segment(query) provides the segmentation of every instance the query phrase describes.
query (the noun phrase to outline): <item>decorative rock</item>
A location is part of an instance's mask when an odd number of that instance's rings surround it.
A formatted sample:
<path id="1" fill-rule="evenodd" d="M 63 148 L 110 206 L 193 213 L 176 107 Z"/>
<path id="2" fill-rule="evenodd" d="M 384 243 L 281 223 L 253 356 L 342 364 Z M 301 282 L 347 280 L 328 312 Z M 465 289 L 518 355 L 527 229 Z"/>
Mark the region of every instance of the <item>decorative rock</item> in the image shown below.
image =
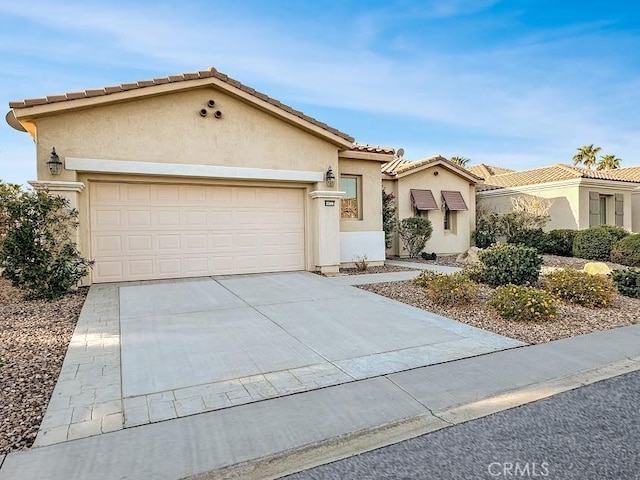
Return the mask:
<path id="1" fill-rule="evenodd" d="M 594 275 L 608 275 L 612 273 L 612 271 L 605 263 L 601 262 L 590 262 L 585 264 L 583 271 L 589 274 Z"/>
<path id="2" fill-rule="evenodd" d="M 462 253 L 456 258 L 456 262 L 465 265 L 472 265 L 480 263 L 478 255 L 482 249 L 478 248 L 479 247 L 471 246 L 466 252 Z"/>

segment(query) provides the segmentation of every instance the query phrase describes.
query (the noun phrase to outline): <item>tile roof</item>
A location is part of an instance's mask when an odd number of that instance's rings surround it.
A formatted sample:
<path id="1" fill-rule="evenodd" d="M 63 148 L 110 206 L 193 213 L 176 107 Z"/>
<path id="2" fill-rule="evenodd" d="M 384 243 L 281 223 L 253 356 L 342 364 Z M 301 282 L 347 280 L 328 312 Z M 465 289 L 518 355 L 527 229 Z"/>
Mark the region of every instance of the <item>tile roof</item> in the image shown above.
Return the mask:
<path id="1" fill-rule="evenodd" d="M 401 158 L 397 158 L 392 161 L 382 165 L 381 169 L 383 174 L 390 176 L 394 176 L 426 165 L 440 161 L 446 164 L 454 170 L 462 173 L 479 181 L 483 179 L 468 170 L 458 165 L 451 162 L 445 158 L 438 154 L 426 158 L 414 161 L 408 161 Z"/>
<path id="2" fill-rule="evenodd" d="M 35 106 L 52 104 L 80 99 L 111 95 L 132 90 L 154 87 L 160 85 L 209 78 L 215 78 L 257 98 L 283 110 L 348 141 L 355 142 L 353 137 L 311 117 L 245 85 L 210 67 L 206 70 L 169 76 L 112 86 L 69 93 L 9 102 L 9 107 L 13 109 L 20 109 Z"/>
<path id="3" fill-rule="evenodd" d="M 391 147 L 375 146 L 367 144 L 362 144 L 354 143 L 351 149 L 353 151 L 357 151 L 370 153 L 391 154 L 395 154 L 395 149 Z"/>
<path id="4" fill-rule="evenodd" d="M 607 170 L 600 171 L 581 168 L 564 164 L 556 164 L 554 165 L 527 170 L 510 172 L 487 177 L 484 185 L 479 186 L 479 190 L 487 190 L 501 188 L 505 188 L 548 183 L 558 181 L 583 178 L 640 183 L 640 167 L 633 167 L 625 169 Z"/>
<path id="5" fill-rule="evenodd" d="M 481 164 L 468 167 L 464 167 L 468 170 L 475 175 L 482 178 L 486 178 L 488 176 L 498 175 L 500 174 L 514 172 L 514 170 L 502 167 L 489 165 L 485 164 Z"/>

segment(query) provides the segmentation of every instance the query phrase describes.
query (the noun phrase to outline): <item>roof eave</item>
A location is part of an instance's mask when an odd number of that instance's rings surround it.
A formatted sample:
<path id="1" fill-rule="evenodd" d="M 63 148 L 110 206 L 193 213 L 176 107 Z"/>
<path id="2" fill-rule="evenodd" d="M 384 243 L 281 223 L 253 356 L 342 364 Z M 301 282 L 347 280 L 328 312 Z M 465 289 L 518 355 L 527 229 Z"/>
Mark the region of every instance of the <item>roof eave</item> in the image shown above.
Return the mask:
<path id="1" fill-rule="evenodd" d="M 352 147 L 354 139 L 346 135 L 344 137 L 289 112 L 290 108 L 284 109 L 240 89 L 215 77 L 207 77 L 147 86 L 129 90 L 124 90 L 98 96 L 62 100 L 51 103 L 45 103 L 18 108 L 14 106 L 12 110 L 17 121 L 22 124 L 22 120 L 31 120 L 46 116 L 99 106 L 107 104 L 119 103 L 147 97 L 163 95 L 180 91 L 192 90 L 209 86 L 213 86 L 238 99 L 250 104 L 287 122 L 303 129 L 316 136 L 320 137 L 341 148 L 347 149 Z"/>
<path id="2" fill-rule="evenodd" d="M 339 158 L 361 160 L 366 160 L 377 161 L 381 163 L 386 163 L 393 159 L 393 153 L 384 153 L 366 152 L 350 150 L 339 151 Z"/>
<path id="3" fill-rule="evenodd" d="M 414 168 L 409 168 L 403 171 L 397 172 L 397 178 L 401 178 L 421 171 L 435 166 L 441 166 L 451 172 L 468 180 L 470 184 L 476 185 L 482 180 L 477 177 L 469 172 L 468 173 L 462 169 L 454 168 L 447 162 L 439 158 Z"/>

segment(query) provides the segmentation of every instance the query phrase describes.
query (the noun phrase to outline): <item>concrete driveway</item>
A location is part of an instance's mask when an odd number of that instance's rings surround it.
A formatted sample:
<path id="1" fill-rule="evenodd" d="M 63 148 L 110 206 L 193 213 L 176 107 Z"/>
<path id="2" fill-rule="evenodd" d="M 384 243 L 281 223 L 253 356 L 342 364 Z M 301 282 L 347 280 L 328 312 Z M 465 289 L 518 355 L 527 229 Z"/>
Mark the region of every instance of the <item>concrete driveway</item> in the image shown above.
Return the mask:
<path id="1" fill-rule="evenodd" d="M 520 343 L 346 285 L 306 272 L 285 273 L 207 278 L 120 287 L 121 355 L 125 426 L 133 426 L 319 388 L 513 347 Z"/>
<path id="2" fill-rule="evenodd" d="M 347 383 L 519 346 L 524 344 L 344 284 L 345 277 L 327 278 L 306 272 L 283 273 L 97 285 L 91 287 L 35 444 L 43 446 L 123 429 Z M 368 281 L 384 281 L 383 275 Z"/>

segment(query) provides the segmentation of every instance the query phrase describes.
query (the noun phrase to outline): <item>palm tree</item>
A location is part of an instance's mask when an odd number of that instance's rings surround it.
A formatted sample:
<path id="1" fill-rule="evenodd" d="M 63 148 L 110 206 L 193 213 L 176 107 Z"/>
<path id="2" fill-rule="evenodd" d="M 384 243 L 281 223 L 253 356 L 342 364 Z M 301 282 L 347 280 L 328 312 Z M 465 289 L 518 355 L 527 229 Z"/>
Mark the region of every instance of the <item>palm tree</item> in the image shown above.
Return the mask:
<path id="1" fill-rule="evenodd" d="M 591 169 L 591 167 L 597 163 L 596 155 L 601 149 L 601 147 L 596 147 L 592 144 L 586 145 L 577 149 L 577 153 L 573 157 L 573 162 L 574 166 L 582 163 L 587 169 Z"/>
<path id="2" fill-rule="evenodd" d="M 464 167 L 470 162 L 470 159 L 465 157 L 459 156 L 452 156 L 449 161 L 459 166 Z"/>
<path id="3" fill-rule="evenodd" d="M 597 170 L 611 170 L 619 168 L 622 160 L 614 155 L 602 155 L 597 165 Z"/>

